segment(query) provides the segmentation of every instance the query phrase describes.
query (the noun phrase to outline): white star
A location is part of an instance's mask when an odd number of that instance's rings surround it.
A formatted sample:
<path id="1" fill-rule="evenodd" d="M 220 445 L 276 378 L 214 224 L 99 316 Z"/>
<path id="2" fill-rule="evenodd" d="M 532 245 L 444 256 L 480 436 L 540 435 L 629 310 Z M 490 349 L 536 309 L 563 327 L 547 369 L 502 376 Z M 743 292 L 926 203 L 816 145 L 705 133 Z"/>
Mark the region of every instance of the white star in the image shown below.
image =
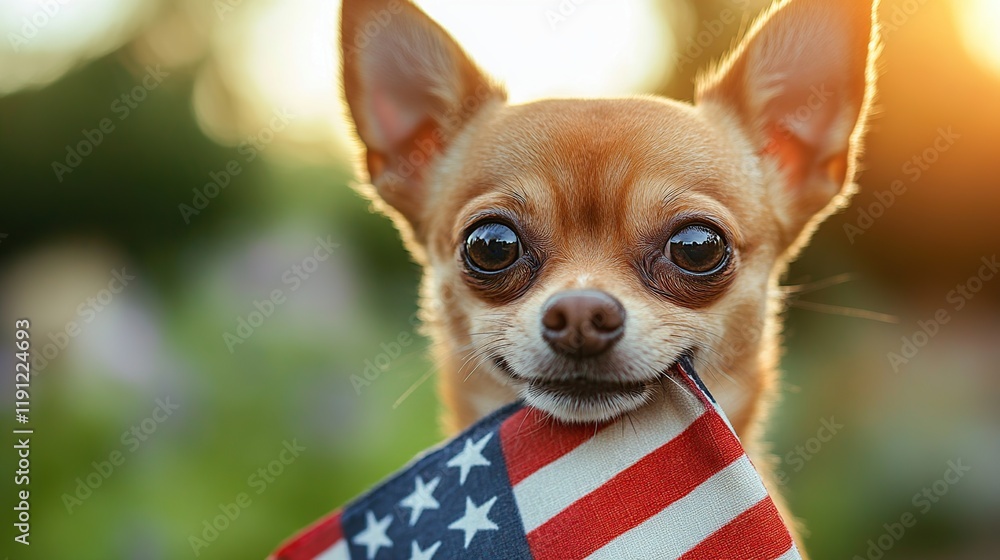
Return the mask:
<path id="1" fill-rule="evenodd" d="M 441 541 L 436 542 L 426 550 L 422 551 L 415 540 L 411 544 L 411 555 L 410 560 L 432 560 L 433 556 L 441 545 Z"/>
<path id="2" fill-rule="evenodd" d="M 460 485 L 463 485 L 472 467 L 477 466 L 490 466 L 491 462 L 482 455 L 482 451 L 494 433 L 490 432 L 474 444 L 472 443 L 471 438 L 466 439 L 464 450 L 454 457 L 446 463 L 447 467 L 460 467 Z"/>
<path id="3" fill-rule="evenodd" d="M 476 533 L 481 530 L 498 530 L 499 528 L 495 523 L 488 518 L 488 513 L 498 498 L 495 496 L 481 506 L 475 506 L 470 497 L 467 497 L 465 513 L 463 517 L 457 520 L 448 526 L 448 529 L 463 530 L 465 535 L 465 548 L 469 548 L 468 547 Z"/>
<path id="4" fill-rule="evenodd" d="M 366 547 L 366 553 L 368 560 L 372 560 L 382 546 L 389 548 L 393 546 L 393 542 L 387 536 L 386 531 L 392 521 L 391 513 L 378 521 L 372 511 L 366 511 L 366 526 L 365 530 L 355 536 L 352 540 L 354 544 Z"/>
<path id="5" fill-rule="evenodd" d="M 399 504 L 405 507 L 412 508 L 410 519 L 410 525 L 413 526 L 419 518 L 422 512 L 426 509 L 439 509 L 440 505 L 438 501 L 433 497 L 433 493 L 438 485 L 441 477 L 437 477 L 425 485 L 420 475 L 415 478 L 415 490 L 401 501 Z"/>

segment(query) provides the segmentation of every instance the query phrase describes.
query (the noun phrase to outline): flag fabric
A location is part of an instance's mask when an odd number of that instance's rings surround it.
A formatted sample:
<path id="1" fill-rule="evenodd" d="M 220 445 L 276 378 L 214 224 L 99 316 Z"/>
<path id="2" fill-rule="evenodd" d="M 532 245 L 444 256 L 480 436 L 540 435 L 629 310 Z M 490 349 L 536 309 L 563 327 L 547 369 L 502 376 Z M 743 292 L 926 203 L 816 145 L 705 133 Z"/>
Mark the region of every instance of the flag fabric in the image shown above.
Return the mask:
<path id="1" fill-rule="evenodd" d="M 688 363 L 673 369 L 670 382 L 663 383 L 665 406 L 646 407 L 606 426 L 561 424 L 518 402 L 499 410 L 449 442 L 425 454 L 367 494 L 321 520 L 284 544 L 270 560 L 391 560 L 514 559 L 561 560 L 585 559 L 781 560 L 801 559 L 789 532 L 725 416 Z"/>

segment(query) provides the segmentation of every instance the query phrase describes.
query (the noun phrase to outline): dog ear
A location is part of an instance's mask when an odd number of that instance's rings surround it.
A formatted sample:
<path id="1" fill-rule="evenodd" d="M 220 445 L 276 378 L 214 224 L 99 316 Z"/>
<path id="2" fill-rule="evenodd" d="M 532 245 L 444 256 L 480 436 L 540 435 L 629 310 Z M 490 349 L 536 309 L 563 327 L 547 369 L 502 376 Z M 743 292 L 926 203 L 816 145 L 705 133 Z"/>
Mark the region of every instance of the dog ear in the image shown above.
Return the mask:
<path id="1" fill-rule="evenodd" d="M 698 105 L 721 104 L 728 114 L 737 116 L 765 167 L 779 170 L 784 184 L 767 184 L 767 193 L 789 244 L 848 199 L 851 194 L 863 135 L 873 96 L 878 37 L 874 14 L 879 0 L 781 0 L 757 20 L 741 44 L 717 68 L 699 81 L 696 97 Z"/>
<path id="2" fill-rule="evenodd" d="M 503 90 L 484 75 L 455 41 L 440 26 L 407 0 L 345 0 L 342 7 L 341 38 L 344 92 L 357 133 L 364 145 L 368 176 L 379 197 L 407 220 L 418 238 L 428 196 L 427 173 L 430 166 L 473 114 L 490 101 L 506 99 Z"/>

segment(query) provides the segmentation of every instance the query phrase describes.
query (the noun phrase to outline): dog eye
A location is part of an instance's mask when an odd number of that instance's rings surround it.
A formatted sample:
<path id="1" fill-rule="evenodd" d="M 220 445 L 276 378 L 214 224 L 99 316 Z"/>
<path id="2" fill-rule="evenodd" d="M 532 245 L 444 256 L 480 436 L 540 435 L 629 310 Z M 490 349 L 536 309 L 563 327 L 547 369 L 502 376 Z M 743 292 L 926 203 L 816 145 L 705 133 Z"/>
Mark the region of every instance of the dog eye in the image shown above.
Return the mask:
<path id="1" fill-rule="evenodd" d="M 516 262 L 523 252 L 517 234 L 508 226 L 498 223 L 491 222 L 479 226 L 471 232 L 466 241 L 466 254 L 470 264 L 481 270 L 488 272 L 496 272 L 507 268 Z"/>
<path id="2" fill-rule="evenodd" d="M 714 229 L 704 225 L 688 225 L 675 232 L 671 237 L 665 252 L 674 263 L 685 271 L 696 274 L 706 274 L 716 271 L 724 264 L 729 253 L 728 247 L 722 235 Z"/>

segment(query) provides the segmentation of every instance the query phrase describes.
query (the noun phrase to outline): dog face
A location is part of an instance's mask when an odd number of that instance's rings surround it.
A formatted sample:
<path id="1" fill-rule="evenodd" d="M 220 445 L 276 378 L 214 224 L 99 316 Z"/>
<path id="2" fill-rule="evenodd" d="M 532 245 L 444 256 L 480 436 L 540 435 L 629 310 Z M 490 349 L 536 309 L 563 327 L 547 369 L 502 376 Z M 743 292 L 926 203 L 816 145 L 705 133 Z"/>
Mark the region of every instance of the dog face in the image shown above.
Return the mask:
<path id="1" fill-rule="evenodd" d="M 795 0 L 778 3 L 760 19 L 738 49 L 699 85 L 695 105 L 655 98 L 543 101 L 515 106 L 506 105 L 504 91 L 482 73 L 444 31 L 408 1 L 344 1 L 342 32 L 345 94 L 365 152 L 365 169 L 373 186 L 366 191 L 393 218 L 425 271 L 423 306 L 442 366 L 446 397 L 472 419 L 516 396 L 556 417 L 571 421 L 604 421 L 656 400 L 666 372 L 685 356 L 712 381 L 720 375 L 744 392 L 735 399 L 754 402 L 766 387 L 777 278 L 820 220 L 843 203 L 852 186 L 859 142 L 872 93 L 872 4 Z"/>

